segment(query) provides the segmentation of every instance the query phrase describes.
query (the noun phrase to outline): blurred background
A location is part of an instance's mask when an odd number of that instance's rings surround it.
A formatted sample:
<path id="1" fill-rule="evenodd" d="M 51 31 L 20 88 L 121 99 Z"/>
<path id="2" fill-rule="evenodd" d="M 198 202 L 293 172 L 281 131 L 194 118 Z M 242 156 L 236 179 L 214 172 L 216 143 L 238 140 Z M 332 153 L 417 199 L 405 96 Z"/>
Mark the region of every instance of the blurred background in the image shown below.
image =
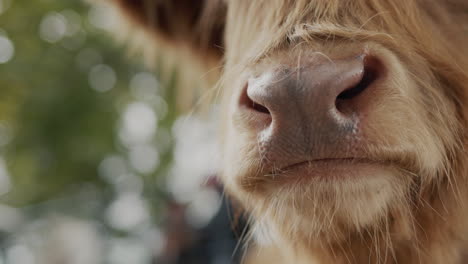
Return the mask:
<path id="1" fill-rule="evenodd" d="M 179 79 L 176 67 L 170 68 L 165 81 L 161 81 L 161 72 L 152 71 L 164 67 L 148 67 L 143 64 L 144 56 L 138 53 L 129 53 L 130 48 L 123 42 L 116 42 L 111 31 L 116 19 L 113 9 L 104 5 L 90 5 L 78 0 L 0 0 L 0 264 L 73 264 L 218 263 L 235 263 L 240 250 L 235 250 L 237 243 L 231 222 L 230 207 L 222 198 L 222 189 L 214 177 L 219 166 L 217 150 L 215 122 L 186 113 L 177 108 L 175 87 Z M 156 65 L 163 63 L 156 56 L 149 64 Z"/>

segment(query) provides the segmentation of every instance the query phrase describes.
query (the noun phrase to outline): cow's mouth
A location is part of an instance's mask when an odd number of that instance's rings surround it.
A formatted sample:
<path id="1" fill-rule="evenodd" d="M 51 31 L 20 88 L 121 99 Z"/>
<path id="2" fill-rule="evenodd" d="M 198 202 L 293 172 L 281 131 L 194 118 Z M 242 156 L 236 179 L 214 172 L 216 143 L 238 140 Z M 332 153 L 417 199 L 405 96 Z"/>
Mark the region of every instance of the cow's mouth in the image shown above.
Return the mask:
<path id="1" fill-rule="evenodd" d="M 327 158 L 312 160 L 306 160 L 288 165 L 280 169 L 273 170 L 269 175 L 273 176 L 277 179 L 306 181 L 318 179 L 327 180 L 337 180 L 352 177 L 364 177 L 371 174 L 380 168 L 388 166 L 388 164 L 386 163 L 366 158 L 347 157 L 345 158 Z"/>

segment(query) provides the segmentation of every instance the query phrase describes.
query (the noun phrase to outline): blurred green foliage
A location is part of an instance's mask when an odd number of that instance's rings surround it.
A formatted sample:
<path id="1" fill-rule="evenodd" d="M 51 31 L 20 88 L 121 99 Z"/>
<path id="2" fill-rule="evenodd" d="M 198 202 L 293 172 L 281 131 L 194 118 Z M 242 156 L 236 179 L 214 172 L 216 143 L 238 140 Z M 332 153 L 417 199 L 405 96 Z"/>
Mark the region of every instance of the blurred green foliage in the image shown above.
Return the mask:
<path id="1" fill-rule="evenodd" d="M 112 199 L 116 191 L 113 183 L 99 176 L 99 167 L 102 161 L 110 155 L 128 156 L 129 148 L 119 140 L 119 122 L 126 105 L 138 99 L 130 91 L 129 84 L 136 73 L 149 71 L 135 58 L 129 61 L 124 47 L 115 44 L 110 34 L 90 23 L 90 7 L 81 1 L 73 0 L 1 0 L 3 11 L 0 15 L 0 34 L 10 39 L 14 46 L 14 56 L 7 62 L 0 65 L 0 138 L 3 132 L 4 144 L 0 145 L 0 155 L 4 158 L 12 182 L 10 191 L 1 199 L 8 204 L 21 207 L 29 205 L 32 211 L 44 212 L 41 203 L 45 201 L 67 199 L 52 210 L 62 210 L 76 214 L 99 215 Z M 156 113 L 160 117 L 158 131 L 150 143 L 158 150 L 161 163 L 153 172 L 143 173 L 132 170 L 143 182 L 143 196 L 151 202 L 153 216 L 157 217 L 161 206 L 161 179 L 167 172 L 171 157 L 171 143 L 170 128 L 175 117 L 170 89 L 163 89 L 159 86 L 158 95 L 170 100 L 165 105 L 169 107 L 163 117 Z M 114 80 L 100 91 L 93 88 L 90 79 L 92 68 L 99 64 L 110 68 Z M 153 102 L 146 102 L 157 110 L 162 108 Z M 83 194 L 90 199 L 80 199 Z"/>
<path id="2" fill-rule="evenodd" d="M 164 83 L 159 77 L 161 73 L 147 68 L 142 62 L 148 60 L 144 54 L 128 54 L 130 48 L 114 40 L 115 29 L 110 29 L 113 20 L 111 7 L 78 0 L 0 0 L 0 264 L 51 264 L 55 263 L 118 264 L 172 263 L 160 259 L 175 259 L 188 243 L 195 243 L 194 229 L 203 227 L 215 216 L 221 205 L 220 195 L 210 186 L 201 191 L 205 176 L 215 175 L 217 160 L 208 155 L 216 150 L 215 128 L 195 118 L 190 122 L 178 116 L 175 106 L 177 71 L 165 68 Z M 154 65 L 162 65 L 164 60 L 155 57 Z M 190 166 L 178 164 L 188 161 Z"/>

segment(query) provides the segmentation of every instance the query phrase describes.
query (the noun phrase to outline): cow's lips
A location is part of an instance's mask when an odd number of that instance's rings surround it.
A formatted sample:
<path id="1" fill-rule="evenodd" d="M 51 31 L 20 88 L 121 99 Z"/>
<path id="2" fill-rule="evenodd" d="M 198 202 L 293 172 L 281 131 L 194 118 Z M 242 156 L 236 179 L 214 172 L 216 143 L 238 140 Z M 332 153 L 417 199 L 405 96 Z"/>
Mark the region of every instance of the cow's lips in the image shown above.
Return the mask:
<path id="1" fill-rule="evenodd" d="M 250 168 L 251 173 L 247 173 L 239 177 L 239 184 L 245 191 L 253 193 L 259 193 L 268 192 L 291 185 L 295 187 L 301 187 L 301 185 L 308 189 L 310 184 L 321 183 L 340 184 L 364 182 L 368 179 L 376 179 L 393 172 L 394 168 L 400 166 L 389 160 L 381 160 L 365 158 L 346 157 L 344 158 L 324 158 L 298 161 L 280 166 L 276 166 L 271 160 L 266 163 L 260 163 L 258 167 Z"/>
<path id="2" fill-rule="evenodd" d="M 279 170 L 275 170 L 272 175 L 285 176 L 280 178 L 287 180 L 294 179 L 304 180 L 320 178 L 324 179 L 337 180 L 352 177 L 362 177 L 371 174 L 378 169 L 388 165 L 382 162 L 364 158 L 324 158 L 326 159 L 308 160 L 294 163 L 286 166 Z"/>

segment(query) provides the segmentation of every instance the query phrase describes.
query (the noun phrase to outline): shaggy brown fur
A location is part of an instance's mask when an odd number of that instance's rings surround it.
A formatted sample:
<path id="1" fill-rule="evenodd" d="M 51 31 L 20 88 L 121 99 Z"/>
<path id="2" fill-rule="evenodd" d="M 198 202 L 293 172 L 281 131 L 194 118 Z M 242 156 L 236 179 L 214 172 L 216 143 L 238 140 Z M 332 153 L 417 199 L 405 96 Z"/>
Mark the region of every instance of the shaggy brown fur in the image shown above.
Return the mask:
<path id="1" fill-rule="evenodd" d="M 228 190 L 253 216 L 253 234 L 261 248 L 252 258 L 261 257 L 262 252 L 280 252 L 285 263 L 414 263 L 461 263 L 461 254 L 467 245 L 468 225 L 468 157 L 466 150 L 468 139 L 468 3 L 464 0 L 411 0 L 399 1 L 377 0 L 170 0 L 114 0 L 140 26 L 175 45 L 189 45 L 193 52 L 214 58 L 224 65 L 219 84 L 224 94 L 224 165 L 223 178 Z M 337 180 L 330 180 L 319 177 L 285 183 L 283 172 L 266 168 L 254 133 L 250 132 L 234 109 L 249 76 L 280 64 L 301 65 L 301 61 L 319 56 L 331 59 L 349 56 L 363 51 L 379 58 L 386 70 L 385 77 L 369 106 L 370 112 L 362 129 L 359 150 L 354 152 L 343 146 L 345 152 L 363 156 L 381 165 L 365 175 Z"/>

